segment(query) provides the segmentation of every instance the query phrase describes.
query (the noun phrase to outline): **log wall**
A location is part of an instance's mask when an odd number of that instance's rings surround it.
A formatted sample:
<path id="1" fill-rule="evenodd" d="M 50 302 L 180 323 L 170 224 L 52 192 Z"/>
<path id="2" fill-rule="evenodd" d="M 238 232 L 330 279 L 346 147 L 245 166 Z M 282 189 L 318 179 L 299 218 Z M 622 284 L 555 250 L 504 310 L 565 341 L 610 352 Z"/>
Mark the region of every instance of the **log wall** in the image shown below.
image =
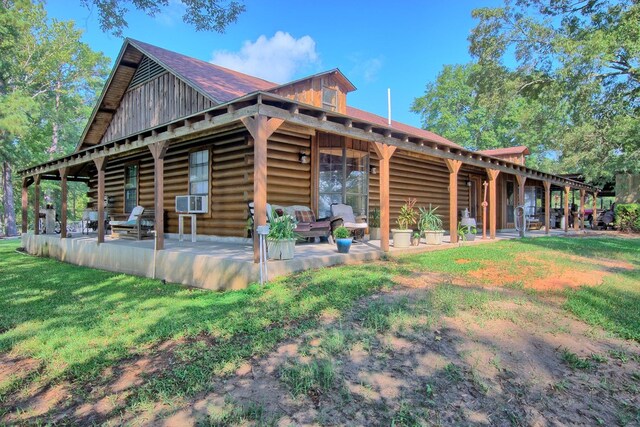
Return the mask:
<path id="1" fill-rule="evenodd" d="M 166 72 L 141 85 L 128 90 L 124 95 L 110 123 L 101 139 L 102 143 L 125 137 L 131 134 L 193 114 L 213 106 L 212 102 L 207 98 L 181 80 L 170 73 Z"/>

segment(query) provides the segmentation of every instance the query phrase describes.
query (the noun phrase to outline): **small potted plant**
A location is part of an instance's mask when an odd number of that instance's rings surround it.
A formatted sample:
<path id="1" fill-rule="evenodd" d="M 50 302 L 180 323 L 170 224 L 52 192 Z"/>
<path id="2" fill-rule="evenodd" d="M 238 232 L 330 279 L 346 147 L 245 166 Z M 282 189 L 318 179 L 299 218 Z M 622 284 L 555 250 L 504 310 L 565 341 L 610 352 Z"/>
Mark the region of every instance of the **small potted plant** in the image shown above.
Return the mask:
<path id="1" fill-rule="evenodd" d="M 349 230 L 344 226 L 340 226 L 335 229 L 333 233 L 334 238 L 336 242 L 339 253 L 349 253 L 352 242 L 351 234 Z"/>
<path id="2" fill-rule="evenodd" d="M 284 260 L 293 259 L 295 250 L 296 235 L 294 231 L 296 227 L 296 221 L 291 215 L 274 216 L 270 222 L 269 234 L 267 236 L 267 246 L 269 259 Z"/>
<path id="3" fill-rule="evenodd" d="M 466 229 L 464 234 L 465 238 L 464 240 L 467 241 L 474 241 L 476 236 L 477 231 L 476 227 L 472 226 L 465 226 L 465 230 Z"/>
<path id="4" fill-rule="evenodd" d="M 414 246 L 418 246 L 420 242 L 421 233 L 418 231 L 417 231 L 413 233 L 411 240 L 411 245 Z"/>
<path id="5" fill-rule="evenodd" d="M 410 246 L 413 230 L 408 227 L 416 223 L 417 219 L 417 212 L 414 207 L 417 200 L 409 198 L 403 206 L 401 207 L 397 221 L 398 229 L 393 229 L 392 231 L 394 248 L 406 248 Z"/>
<path id="6" fill-rule="evenodd" d="M 425 235 L 426 244 L 441 245 L 444 233 L 442 229 L 442 220 L 439 214 L 436 213 L 437 207 L 432 208 L 431 203 L 428 209 L 424 208 L 419 208 L 419 227 L 421 232 Z"/>
<path id="7" fill-rule="evenodd" d="M 375 208 L 371 210 L 369 217 L 369 222 L 368 224 L 369 228 L 370 240 L 380 240 L 381 236 L 380 235 L 380 212 L 378 208 Z"/>

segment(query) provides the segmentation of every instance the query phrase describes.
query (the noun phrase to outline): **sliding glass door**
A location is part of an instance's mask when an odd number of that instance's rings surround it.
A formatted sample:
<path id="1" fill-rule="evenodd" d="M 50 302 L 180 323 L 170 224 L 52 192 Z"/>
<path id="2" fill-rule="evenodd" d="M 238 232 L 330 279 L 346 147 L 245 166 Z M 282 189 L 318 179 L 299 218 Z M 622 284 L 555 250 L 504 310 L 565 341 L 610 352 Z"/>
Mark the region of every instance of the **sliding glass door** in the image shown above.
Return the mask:
<path id="1" fill-rule="evenodd" d="M 331 215 L 330 206 L 334 203 L 345 203 L 352 206 L 355 215 L 367 215 L 368 201 L 368 186 L 369 156 L 368 152 L 343 147 L 332 147 L 320 148 L 319 165 L 319 192 L 318 217 L 327 217 Z"/>

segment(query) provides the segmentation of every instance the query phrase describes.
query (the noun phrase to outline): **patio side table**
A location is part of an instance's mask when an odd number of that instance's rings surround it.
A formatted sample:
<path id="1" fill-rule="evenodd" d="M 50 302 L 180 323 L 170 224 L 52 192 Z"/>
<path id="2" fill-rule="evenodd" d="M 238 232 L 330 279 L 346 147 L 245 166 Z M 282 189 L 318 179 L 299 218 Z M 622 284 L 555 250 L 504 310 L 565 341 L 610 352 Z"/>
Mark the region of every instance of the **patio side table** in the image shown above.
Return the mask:
<path id="1" fill-rule="evenodd" d="M 196 236 L 197 220 L 195 214 L 179 214 L 179 241 L 183 241 L 184 221 L 184 217 L 189 217 L 191 224 L 191 241 L 196 243 Z"/>

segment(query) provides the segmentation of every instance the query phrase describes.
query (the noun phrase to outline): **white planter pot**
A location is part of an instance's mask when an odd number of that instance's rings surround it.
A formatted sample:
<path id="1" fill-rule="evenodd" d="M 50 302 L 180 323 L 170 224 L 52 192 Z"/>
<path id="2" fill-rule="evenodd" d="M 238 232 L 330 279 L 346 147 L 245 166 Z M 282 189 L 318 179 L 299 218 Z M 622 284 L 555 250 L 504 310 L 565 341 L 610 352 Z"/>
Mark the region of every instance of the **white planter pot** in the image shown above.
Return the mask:
<path id="1" fill-rule="evenodd" d="M 411 237 L 413 233 L 413 230 L 402 230 L 392 229 L 393 246 L 396 248 L 405 248 L 410 247 L 411 241 Z"/>
<path id="2" fill-rule="evenodd" d="M 438 245 L 442 244 L 442 240 L 444 235 L 444 231 L 440 230 L 441 231 L 425 231 L 425 236 L 426 244 L 437 245 Z"/>
<path id="3" fill-rule="evenodd" d="M 370 239 L 373 240 L 379 240 L 381 239 L 381 235 L 380 228 L 378 227 L 370 227 L 369 229 L 370 235 Z"/>
<path id="4" fill-rule="evenodd" d="M 268 239 L 267 242 L 268 255 L 269 259 L 280 260 L 288 260 L 294 258 L 295 246 L 295 239 L 285 240 L 272 240 Z"/>

